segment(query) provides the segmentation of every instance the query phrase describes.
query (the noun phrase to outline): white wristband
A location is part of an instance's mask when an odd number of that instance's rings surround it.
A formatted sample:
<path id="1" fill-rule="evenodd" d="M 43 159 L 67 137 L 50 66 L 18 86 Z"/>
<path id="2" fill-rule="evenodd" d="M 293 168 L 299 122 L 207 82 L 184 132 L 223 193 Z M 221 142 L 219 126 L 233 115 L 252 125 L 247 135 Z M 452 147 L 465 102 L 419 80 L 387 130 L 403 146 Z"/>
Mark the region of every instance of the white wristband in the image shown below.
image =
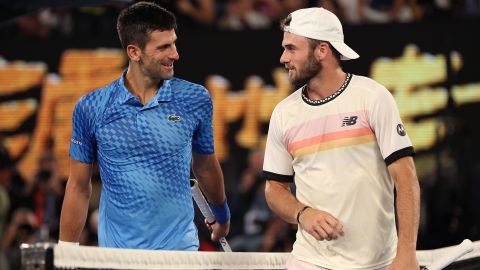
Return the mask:
<path id="1" fill-rule="evenodd" d="M 79 242 L 73 242 L 63 241 L 59 240 L 58 243 L 58 245 L 73 246 L 79 246 Z"/>

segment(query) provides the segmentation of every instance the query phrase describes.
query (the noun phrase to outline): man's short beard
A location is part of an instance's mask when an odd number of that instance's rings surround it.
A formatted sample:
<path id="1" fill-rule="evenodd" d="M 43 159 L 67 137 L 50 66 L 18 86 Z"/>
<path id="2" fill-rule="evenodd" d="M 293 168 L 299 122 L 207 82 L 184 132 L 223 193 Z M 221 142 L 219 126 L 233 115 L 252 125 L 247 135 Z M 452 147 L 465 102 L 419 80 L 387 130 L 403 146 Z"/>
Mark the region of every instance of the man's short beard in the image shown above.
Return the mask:
<path id="1" fill-rule="evenodd" d="M 313 53 L 312 49 L 309 53 L 307 62 L 304 66 L 300 67 L 299 71 L 303 72 L 302 73 L 298 79 L 292 80 L 292 84 L 294 85 L 295 89 L 298 89 L 306 84 L 322 70 L 322 64 L 317 61 L 316 60 L 313 54 Z"/>
<path id="2" fill-rule="evenodd" d="M 155 70 L 150 70 L 145 63 L 145 62 L 142 57 L 141 57 L 138 62 L 141 68 L 145 75 L 147 75 L 151 80 L 156 81 L 160 81 L 164 80 L 159 73 Z"/>

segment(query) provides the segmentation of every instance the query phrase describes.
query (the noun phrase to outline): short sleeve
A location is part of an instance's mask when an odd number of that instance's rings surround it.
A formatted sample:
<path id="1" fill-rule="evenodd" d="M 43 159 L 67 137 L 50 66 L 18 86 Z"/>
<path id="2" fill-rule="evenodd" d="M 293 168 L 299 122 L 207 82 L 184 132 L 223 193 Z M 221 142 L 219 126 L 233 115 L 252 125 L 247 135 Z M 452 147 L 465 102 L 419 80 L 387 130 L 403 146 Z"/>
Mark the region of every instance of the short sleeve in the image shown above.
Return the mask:
<path id="1" fill-rule="evenodd" d="M 265 152 L 265 155 L 263 169 L 263 177 L 267 180 L 272 180 L 284 182 L 293 182 L 293 176 L 294 174 L 292 165 L 293 159 L 292 155 L 287 150 L 283 137 L 281 126 L 280 116 L 277 110 L 274 110 L 270 121 Z"/>
<path id="2" fill-rule="evenodd" d="M 93 112 L 89 108 L 89 104 L 88 100 L 83 96 L 77 103 L 74 109 L 72 119 L 72 133 L 71 137 L 70 144 L 69 156 L 81 162 L 90 164 L 94 162 L 95 158 L 96 144 L 94 134 Z"/>
<path id="3" fill-rule="evenodd" d="M 405 156 L 410 156 L 414 154 L 414 149 L 401 119 L 397 106 L 393 97 L 387 89 L 383 88 L 379 88 L 375 92 L 370 104 L 369 117 L 370 124 L 375 134 L 382 155 L 387 165 L 387 166 L 399 159 Z"/>
<path id="4" fill-rule="evenodd" d="M 202 86 L 200 96 L 201 97 L 200 106 L 196 107 L 196 112 L 198 119 L 198 125 L 193 135 L 192 144 L 192 148 L 196 153 L 203 154 L 210 154 L 214 153 L 213 121 L 213 104 L 209 94 L 207 90 Z"/>

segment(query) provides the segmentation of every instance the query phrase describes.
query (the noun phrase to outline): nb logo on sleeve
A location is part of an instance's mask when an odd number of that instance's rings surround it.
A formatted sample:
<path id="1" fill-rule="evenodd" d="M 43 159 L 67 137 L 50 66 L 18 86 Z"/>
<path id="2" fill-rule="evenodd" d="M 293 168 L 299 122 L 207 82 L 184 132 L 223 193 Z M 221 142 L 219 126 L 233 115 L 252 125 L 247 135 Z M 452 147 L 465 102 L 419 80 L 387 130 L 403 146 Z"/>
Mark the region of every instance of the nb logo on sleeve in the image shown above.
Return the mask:
<path id="1" fill-rule="evenodd" d="M 350 126 L 355 125 L 358 118 L 358 116 L 352 116 L 348 117 L 348 116 L 343 119 L 342 126 Z"/>

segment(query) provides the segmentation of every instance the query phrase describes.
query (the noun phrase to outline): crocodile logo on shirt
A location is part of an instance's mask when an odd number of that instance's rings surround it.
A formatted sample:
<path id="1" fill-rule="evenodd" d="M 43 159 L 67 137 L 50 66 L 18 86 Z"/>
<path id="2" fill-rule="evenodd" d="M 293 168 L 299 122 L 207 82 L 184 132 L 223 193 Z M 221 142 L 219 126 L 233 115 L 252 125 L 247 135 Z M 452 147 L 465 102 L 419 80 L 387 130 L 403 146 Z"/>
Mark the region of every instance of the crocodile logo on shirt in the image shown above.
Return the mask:
<path id="1" fill-rule="evenodd" d="M 352 116 L 348 117 L 348 116 L 344 118 L 342 122 L 342 126 L 350 126 L 355 125 L 358 118 L 358 116 Z"/>
<path id="2" fill-rule="evenodd" d="M 177 122 L 181 120 L 181 116 L 175 115 L 176 114 L 172 114 L 168 115 L 168 121 Z"/>

